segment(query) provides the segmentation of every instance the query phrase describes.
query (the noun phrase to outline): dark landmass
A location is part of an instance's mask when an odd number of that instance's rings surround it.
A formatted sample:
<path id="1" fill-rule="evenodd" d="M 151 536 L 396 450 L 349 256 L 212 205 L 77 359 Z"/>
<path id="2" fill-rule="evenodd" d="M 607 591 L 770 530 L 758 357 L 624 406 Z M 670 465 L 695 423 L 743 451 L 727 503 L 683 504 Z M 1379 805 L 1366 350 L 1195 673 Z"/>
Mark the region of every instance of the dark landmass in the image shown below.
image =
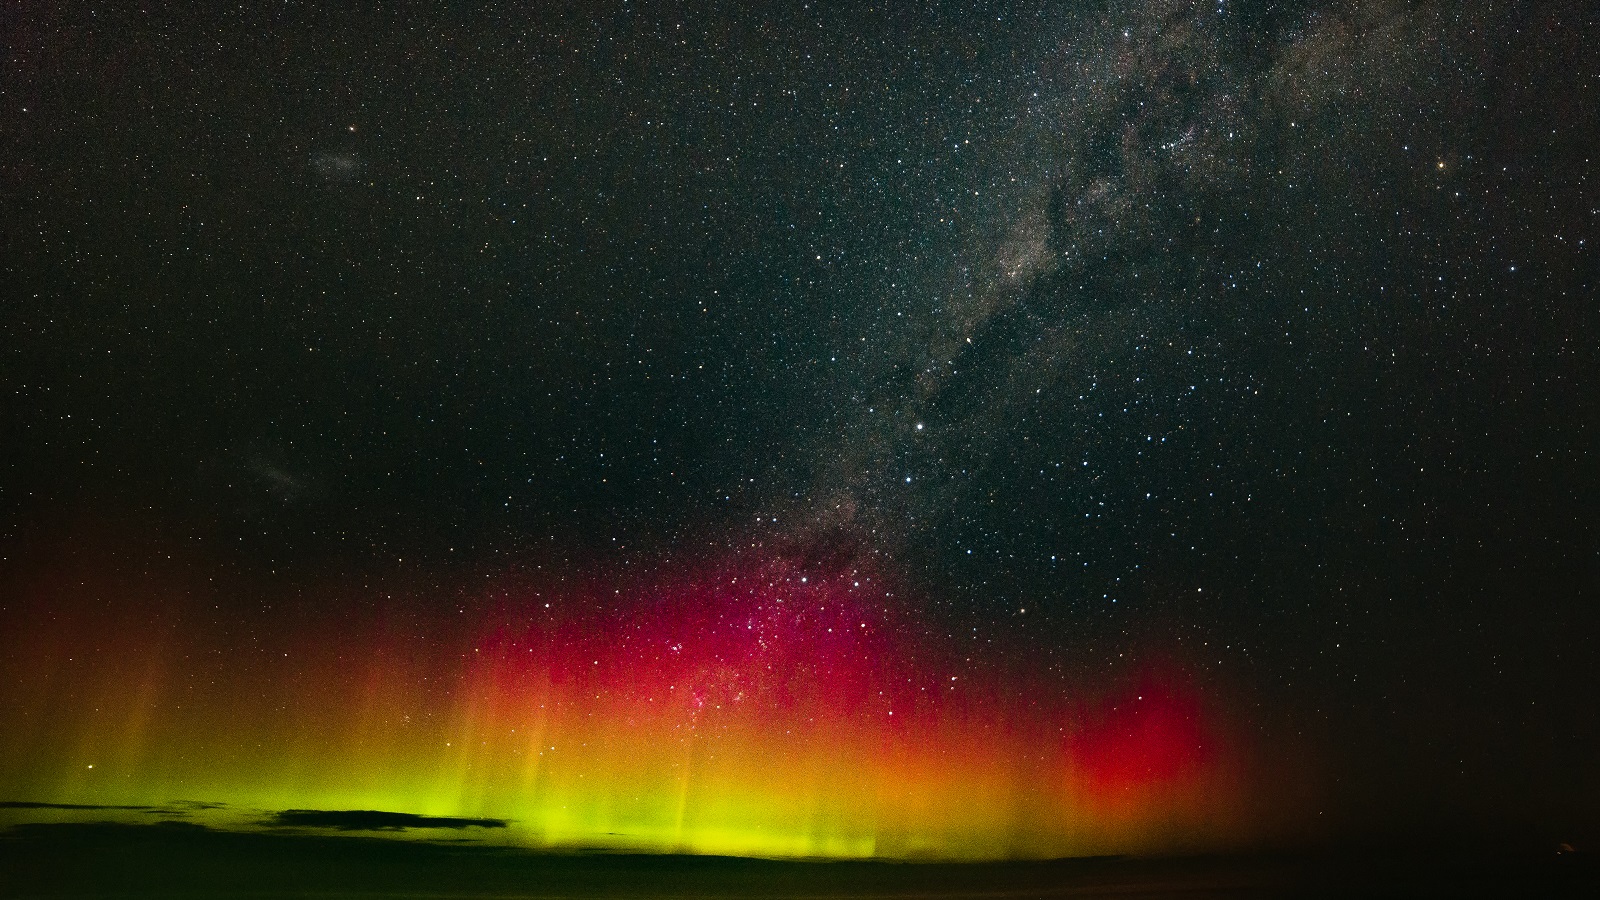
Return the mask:
<path id="1" fill-rule="evenodd" d="M 1376 851 L 1138 859 L 1118 857 L 1007 863 L 928 863 L 781 861 L 698 856 L 540 853 L 455 843 L 214 831 L 206 828 L 89 824 L 19 825 L 0 836 L 0 894 L 9 897 L 299 897 L 310 896 L 506 898 L 749 898 L 1306 897 L 1600 897 L 1600 866 L 1586 854 Z"/>

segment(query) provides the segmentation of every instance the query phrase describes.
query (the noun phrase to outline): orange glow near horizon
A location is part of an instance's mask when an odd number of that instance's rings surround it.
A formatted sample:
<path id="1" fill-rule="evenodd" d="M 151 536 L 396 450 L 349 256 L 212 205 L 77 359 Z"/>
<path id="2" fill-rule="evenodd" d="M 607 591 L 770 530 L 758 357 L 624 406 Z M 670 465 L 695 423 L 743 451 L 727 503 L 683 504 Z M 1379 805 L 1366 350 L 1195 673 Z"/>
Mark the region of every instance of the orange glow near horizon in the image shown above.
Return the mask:
<path id="1" fill-rule="evenodd" d="M 8 643 L 3 713 L 17 726 L 0 739 L 0 799 L 101 804 L 216 801 L 236 810 L 370 809 L 509 820 L 487 839 L 530 846 L 787 856 L 977 859 L 1158 851 L 1229 844 L 1240 837 L 1246 821 L 1242 762 L 1218 708 L 1173 665 L 1138 667 L 1095 684 L 1066 685 L 1045 673 L 1003 673 L 927 627 L 869 571 L 811 571 L 780 558 L 726 563 L 704 575 L 657 580 L 626 597 L 621 588 L 499 586 L 453 610 L 407 616 L 378 603 L 363 617 L 290 603 L 272 627 L 232 634 L 197 601 L 176 606 L 130 596 L 99 602 L 127 586 L 73 575 L 36 583 Z"/>

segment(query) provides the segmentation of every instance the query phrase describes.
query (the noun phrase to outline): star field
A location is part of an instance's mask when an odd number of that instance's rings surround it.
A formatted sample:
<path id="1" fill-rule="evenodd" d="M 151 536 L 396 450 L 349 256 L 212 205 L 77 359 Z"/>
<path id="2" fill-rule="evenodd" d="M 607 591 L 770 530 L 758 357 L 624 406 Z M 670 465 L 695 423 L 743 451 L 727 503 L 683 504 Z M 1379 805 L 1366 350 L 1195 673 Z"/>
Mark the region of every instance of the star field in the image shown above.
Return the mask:
<path id="1" fill-rule="evenodd" d="M 516 821 L 511 842 L 775 855 L 1036 856 L 1394 837 L 1423 829 L 1543 840 L 1595 833 L 1600 795 L 1588 771 L 1600 730 L 1584 689 L 1595 662 L 1596 241 L 1594 14 L 1579 3 L 1129 1 L 721 8 L 635 1 L 536 9 L 335 11 L 291 3 L 143 10 L 14 10 L 0 106 L 4 461 L 0 461 L 0 710 L 20 728 L 0 746 L 0 800 L 130 804 L 196 799 L 279 811 L 350 808 Z M 547 766 L 528 757 L 595 747 Z M 115 760 L 93 749 L 131 733 Z"/>

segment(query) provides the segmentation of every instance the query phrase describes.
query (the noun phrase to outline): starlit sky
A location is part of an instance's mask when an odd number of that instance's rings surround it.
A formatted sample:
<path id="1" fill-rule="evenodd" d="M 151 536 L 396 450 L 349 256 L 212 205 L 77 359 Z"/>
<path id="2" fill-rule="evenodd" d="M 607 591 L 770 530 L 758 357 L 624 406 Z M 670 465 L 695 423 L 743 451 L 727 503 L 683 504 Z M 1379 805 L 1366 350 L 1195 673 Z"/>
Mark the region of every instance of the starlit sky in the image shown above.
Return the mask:
<path id="1" fill-rule="evenodd" d="M 622 2 L 348 11 L 286 3 L 130 9 L 24 4 L 0 14 L 10 39 L 0 93 L 0 385 L 0 822 L 183 822 L 220 829 L 479 841 L 520 847 L 826 858 L 995 859 L 1217 851 L 1395 839 L 1592 840 L 1600 820 L 1600 725 L 1589 692 L 1597 662 L 1595 234 L 1593 12 L 1581 3 L 1133 0 L 1072 3 L 772 4 L 737 12 L 701 4 Z"/>

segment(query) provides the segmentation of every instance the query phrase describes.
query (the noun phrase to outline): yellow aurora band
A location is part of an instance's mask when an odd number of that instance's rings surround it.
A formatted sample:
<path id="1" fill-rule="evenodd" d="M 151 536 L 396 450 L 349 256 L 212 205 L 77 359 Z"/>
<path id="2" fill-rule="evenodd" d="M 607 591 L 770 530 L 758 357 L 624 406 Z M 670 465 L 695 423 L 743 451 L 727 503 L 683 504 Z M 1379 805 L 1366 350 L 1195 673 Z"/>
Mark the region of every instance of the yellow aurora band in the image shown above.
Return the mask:
<path id="1" fill-rule="evenodd" d="M 349 604 L 283 603 L 272 620 L 233 633 L 208 614 L 203 589 L 58 573 L 31 581 L 8 612 L 0 752 L 0 800 L 122 805 L 218 800 L 225 807 L 190 809 L 195 821 L 243 827 L 278 809 L 390 810 L 434 816 L 499 818 L 510 825 L 473 836 L 511 844 L 741 855 L 973 859 L 1170 850 L 1226 844 L 1241 836 L 1247 817 L 1238 746 L 1174 666 L 1136 671 L 1072 693 L 1044 677 L 1000 676 L 923 628 L 870 572 L 809 573 L 788 562 L 767 560 L 639 589 L 631 598 L 610 587 L 504 585 L 450 613 L 403 614 L 404 604 L 374 604 L 367 619 L 350 619 Z"/>

